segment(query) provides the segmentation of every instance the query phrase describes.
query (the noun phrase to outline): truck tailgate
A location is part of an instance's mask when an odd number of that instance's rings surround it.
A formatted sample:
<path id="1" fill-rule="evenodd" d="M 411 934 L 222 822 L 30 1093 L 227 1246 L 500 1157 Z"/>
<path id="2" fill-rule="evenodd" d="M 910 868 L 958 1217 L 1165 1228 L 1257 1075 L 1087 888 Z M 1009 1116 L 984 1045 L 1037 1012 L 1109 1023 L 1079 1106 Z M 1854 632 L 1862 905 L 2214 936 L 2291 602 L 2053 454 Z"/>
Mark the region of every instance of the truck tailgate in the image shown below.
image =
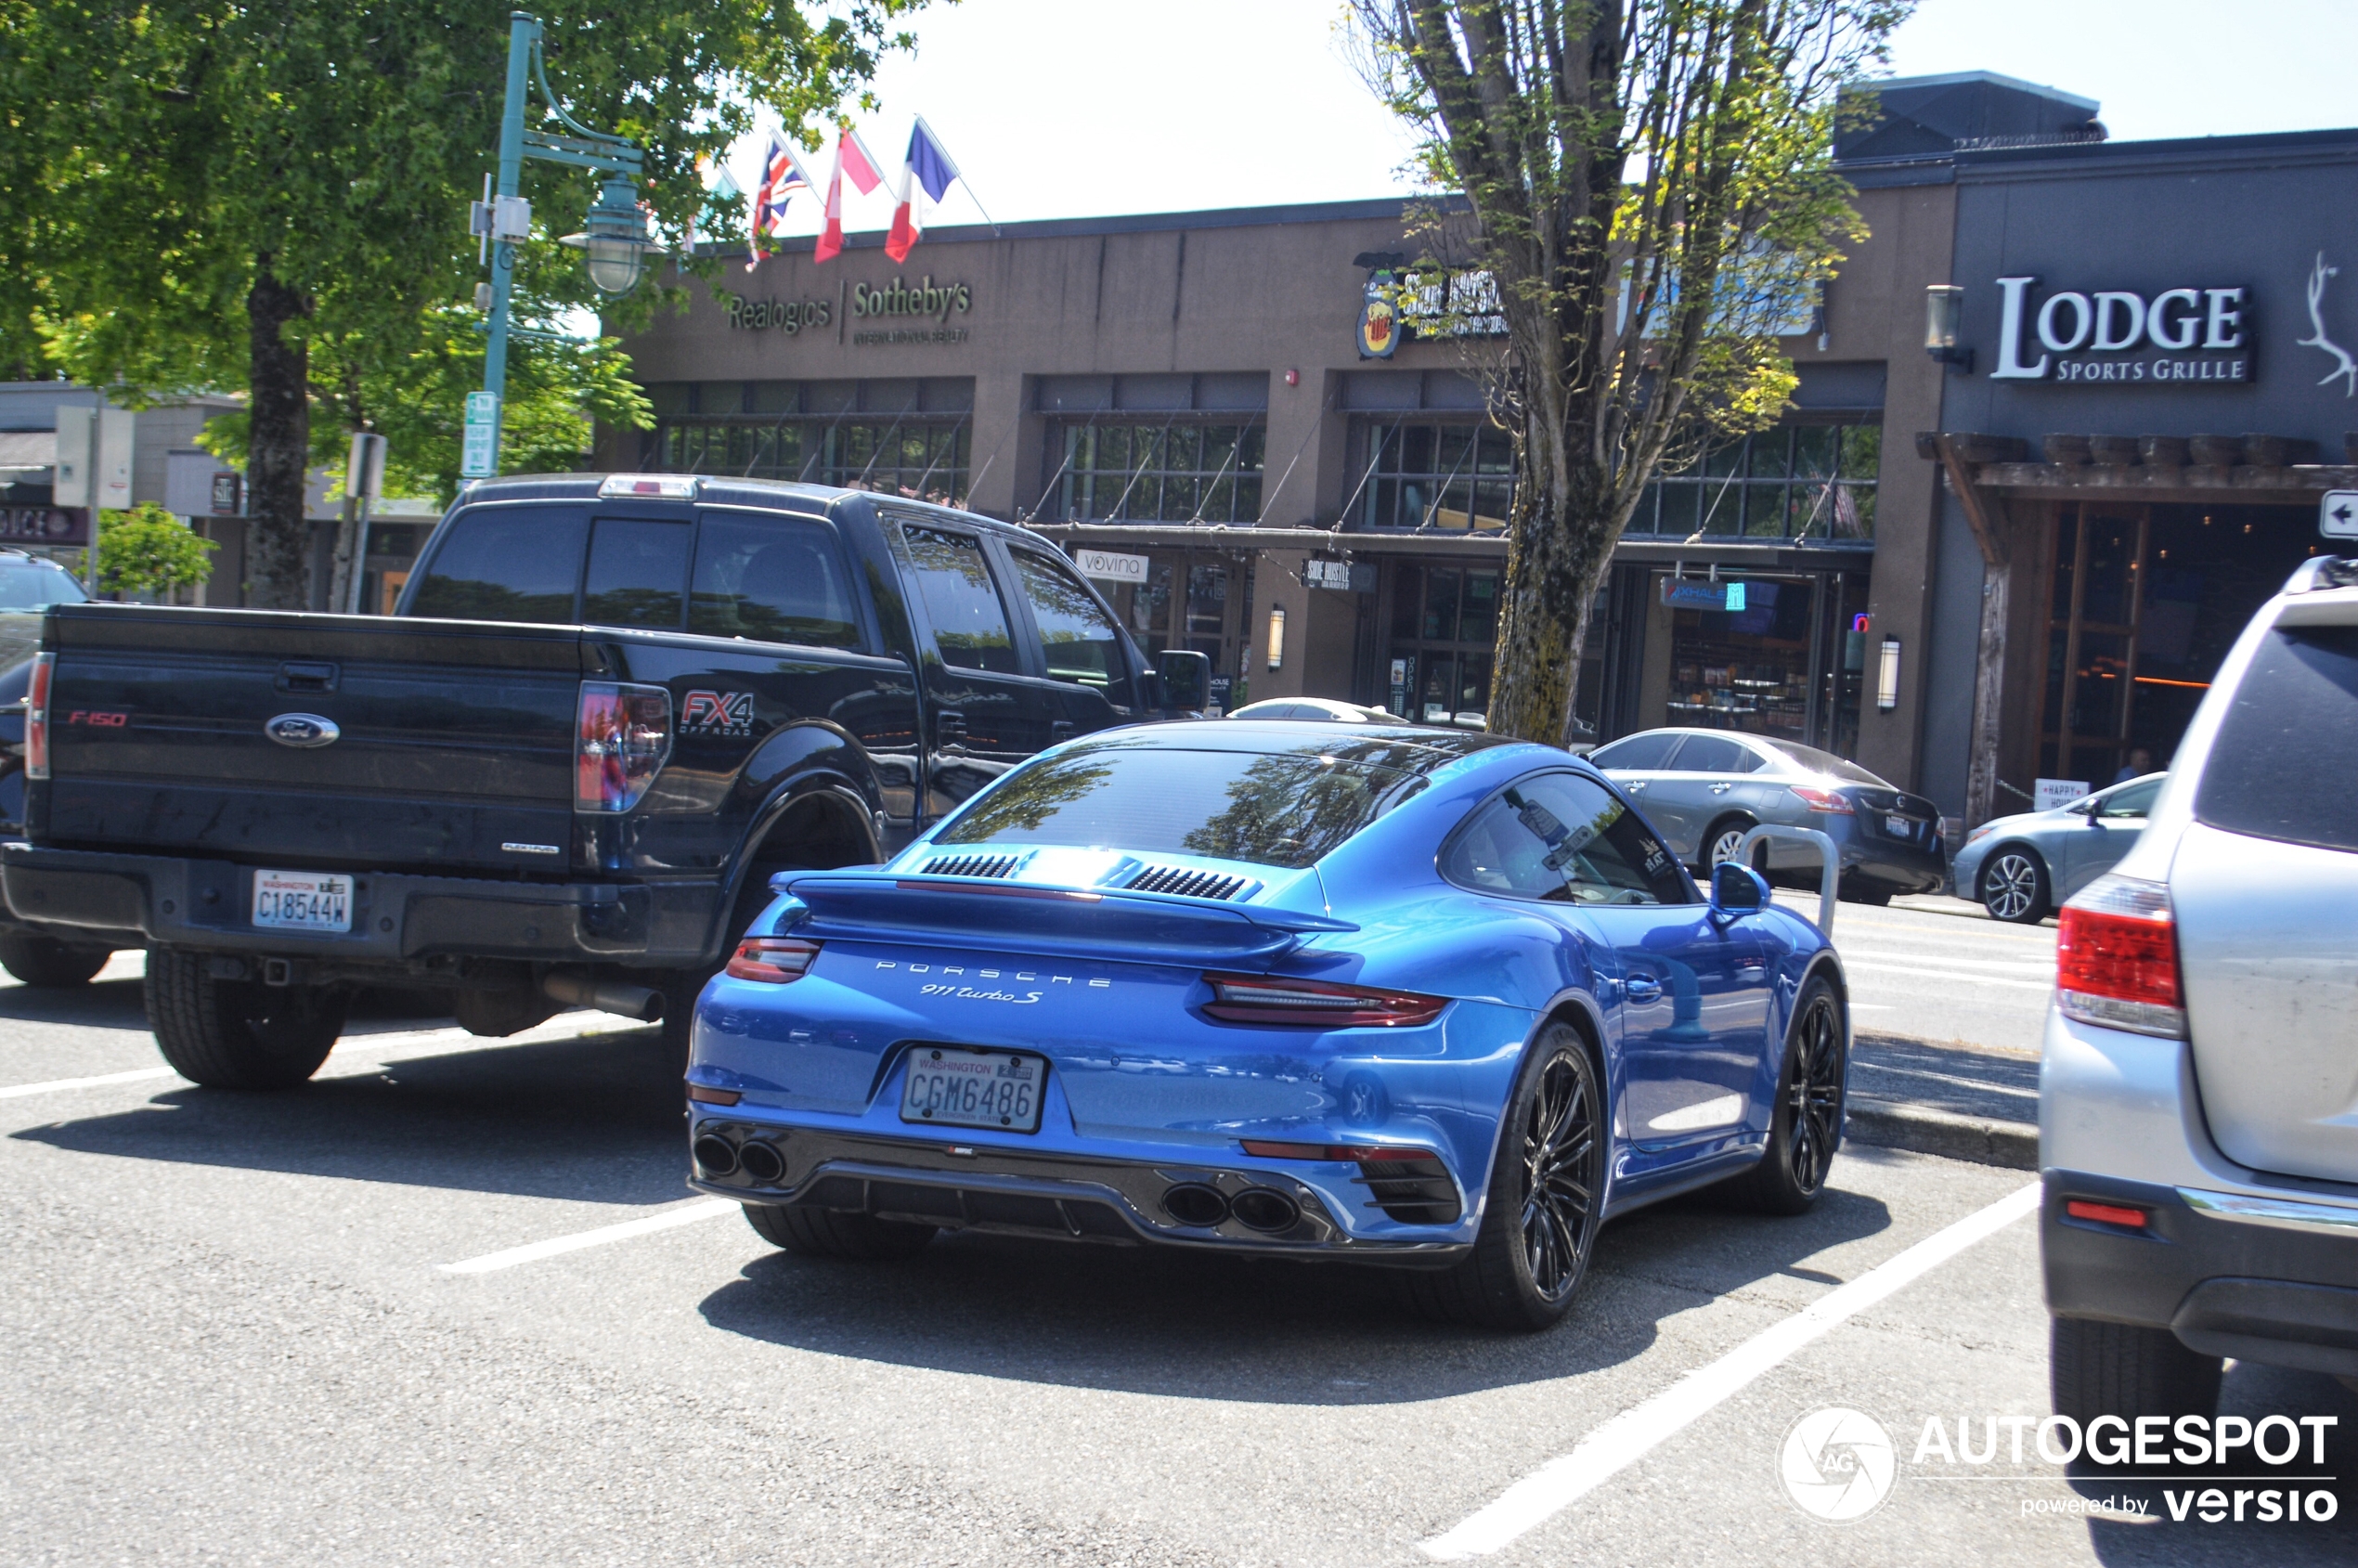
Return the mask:
<path id="1" fill-rule="evenodd" d="M 49 701 L 52 778 L 29 813 L 34 840 L 52 845 L 216 856 L 268 865 L 563 872 L 571 865 L 574 726 L 585 651 L 579 628 L 245 611 L 77 604 L 53 611 L 46 645 L 56 657 Z M 265 726 L 286 714 L 325 719 L 338 732 L 328 744 L 292 745 L 272 739 Z"/>

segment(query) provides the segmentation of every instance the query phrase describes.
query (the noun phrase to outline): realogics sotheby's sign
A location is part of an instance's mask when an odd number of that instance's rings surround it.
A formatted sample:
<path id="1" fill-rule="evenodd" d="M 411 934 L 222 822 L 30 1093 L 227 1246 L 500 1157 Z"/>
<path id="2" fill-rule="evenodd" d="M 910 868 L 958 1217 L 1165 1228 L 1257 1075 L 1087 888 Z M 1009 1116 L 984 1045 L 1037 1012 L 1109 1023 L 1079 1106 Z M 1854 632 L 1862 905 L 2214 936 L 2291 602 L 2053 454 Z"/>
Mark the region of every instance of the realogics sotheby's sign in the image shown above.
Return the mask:
<path id="1" fill-rule="evenodd" d="M 2242 287 L 2176 287 L 2147 296 L 2130 290 L 2057 291 L 2035 299 L 2036 277 L 1998 278 L 2002 301 L 1999 352 L 1990 379 L 2082 384 L 2212 385 L 2249 383 L 2254 378 L 2245 315 L 2248 291 Z"/>

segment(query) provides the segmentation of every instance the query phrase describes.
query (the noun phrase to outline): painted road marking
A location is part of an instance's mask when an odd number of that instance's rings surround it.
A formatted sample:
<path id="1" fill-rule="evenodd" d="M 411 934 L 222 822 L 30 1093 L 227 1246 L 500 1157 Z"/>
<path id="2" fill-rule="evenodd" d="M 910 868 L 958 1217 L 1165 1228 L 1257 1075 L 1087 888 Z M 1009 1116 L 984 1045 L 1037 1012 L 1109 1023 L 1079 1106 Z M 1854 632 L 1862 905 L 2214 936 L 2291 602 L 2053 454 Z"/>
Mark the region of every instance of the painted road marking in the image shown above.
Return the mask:
<path id="1" fill-rule="evenodd" d="M 1937 1266 L 2037 1209 L 2041 1186 L 2031 1182 L 1904 1251 L 1703 1367 L 1691 1370 L 1666 1389 L 1605 1422 L 1579 1442 L 1571 1452 L 1549 1461 L 1456 1526 L 1420 1545 L 1425 1556 L 1449 1562 L 1495 1553 L 1563 1510 L 1849 1317 L 1881 1302 Z"/>
<path id="2" fill-rule="evenodd" d="M 0 1087 L 0 1099 L 15 1098 L 63 1091 L 179 1076 L 172 1068 L 163 1067 L 17 1085 Z"/>
<path id="3" fill-rule="evenodd" d="M 1842 957 L 1913 964 L 1952 965 L 1966 968 L 2019 971 L 2052 977 L 2055 969 L 2055 959 L 2051 956 L 2043 960 L 1972 958 L 1948 952 L 1894 952 L 1837 947 Z"/>
<path id="4" fill-rule="evenodd" d="M 1859 963 L 1844 957 L 1845 971 L 1854 970 L 1871 974 L 1907 975 L 1961 981 L 1999 988 L 2050 991 L 2054 989 L 2052 980 L 2034 980 L 1911 965 L 1895 965 L 1878 962 Z"/>
<path id="5" fill-rule="evenodd" d="M 439 1265 L 441 1272 L 470 1275 L 485 1274 L 572 1251 L 630 1238 L 738 1212 L 740 1203 L 708 1198 L 667 1210 L 651 1216 L 509 1249 L 457 1263 Z"/>

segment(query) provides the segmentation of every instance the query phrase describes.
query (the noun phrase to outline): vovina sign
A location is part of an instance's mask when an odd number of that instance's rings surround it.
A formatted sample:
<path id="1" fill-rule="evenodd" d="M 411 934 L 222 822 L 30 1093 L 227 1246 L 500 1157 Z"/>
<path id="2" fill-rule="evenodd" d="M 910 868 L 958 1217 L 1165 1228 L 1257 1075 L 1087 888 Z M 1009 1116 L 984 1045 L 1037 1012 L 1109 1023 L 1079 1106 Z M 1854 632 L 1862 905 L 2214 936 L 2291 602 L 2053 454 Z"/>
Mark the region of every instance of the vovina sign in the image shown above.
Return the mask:
<path id="1" fill-rule="evenodd" d="M 1991 379 L 2048 381 L 2074 384 L 2239 384 L 2252 380 L 2244 288 L 2170 288 L 2148 298 L 2132 291 L 2057 292 L 2033 302 L 2034 276 L 1998 278 L 2002 297 L 2001 344 Z"/>

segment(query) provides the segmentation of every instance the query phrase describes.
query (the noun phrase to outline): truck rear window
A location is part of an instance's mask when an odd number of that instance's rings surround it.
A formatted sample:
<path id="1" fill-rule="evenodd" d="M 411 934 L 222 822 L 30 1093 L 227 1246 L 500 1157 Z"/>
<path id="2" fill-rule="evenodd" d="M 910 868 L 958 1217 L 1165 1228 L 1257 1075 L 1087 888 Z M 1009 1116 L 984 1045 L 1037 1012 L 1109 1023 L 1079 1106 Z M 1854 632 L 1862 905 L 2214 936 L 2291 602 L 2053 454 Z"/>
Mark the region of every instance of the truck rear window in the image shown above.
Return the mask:
<path id="1" fill-rule="evenodd" d="M 959 813 L 935 839 L 936 844 L 1026 844 L 1103 848 L 1135 852 L 1198 855 L 1293 869 L 1309 866 L 1424 786 L 1421 775 L 1305 753 L 1270 753 L 1107 746 L 1065 753 L 1020 768 Z"/>
<path id="2" fill-rule="evenodd" d="M 523 508 L 486 508 L 462 512 L 447 528 L 406 613 L 421 617 L 566 625 L 572 623 L 589 528 L 587 509 L 563 506 L 534 506 Z"/>
<path id="3" fill-rule="evenodd" d="M 2194 807 L 2198 820 L 2226 832 L 2358 852 L 2358 795 L 2351 782 L 2358 776 L 2358 627 L 2279 628 L 2268 634 L 2237 688 L 2204 768 Z"/>

